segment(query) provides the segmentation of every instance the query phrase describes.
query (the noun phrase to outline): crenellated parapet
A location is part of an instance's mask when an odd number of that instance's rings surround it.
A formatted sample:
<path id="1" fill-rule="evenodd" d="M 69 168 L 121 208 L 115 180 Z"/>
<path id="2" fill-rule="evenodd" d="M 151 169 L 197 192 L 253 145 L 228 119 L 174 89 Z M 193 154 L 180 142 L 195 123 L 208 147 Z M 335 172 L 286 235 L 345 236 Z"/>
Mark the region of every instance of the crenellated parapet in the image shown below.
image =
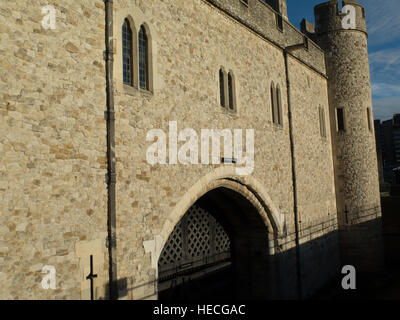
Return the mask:
<path id="1" fill-rule="evenodd" d="M 322 34 L 328 32 L 343 30 L 343 26 L 342 21 L 350 14 L 355 14 L 355 26 L 351 29 L 367 33 L 365 14 L 365 10 L 357 1 L 351 0 L 346 0 L 342 1 L 343 8 L 340 8 L 340 4 L 337 0 L 333 0 L 317 5 L 314 9 L 316 27 L 315 29 L 317 34 Z M 346 6 L 352 6 L 352 12 L 342 9 Z"/>
<path id="2" fill-rule="evenodd" d="M 276 46 L 283 48 L 296 44 L 303 43 L 304 39 L 306 35 L 290 23 L 287 17 L 286 1 L 279 0 L 203 0 L 212 5 L 250 29 Z M 298 50 L 294 55 L 312 68 L 325 75 L 325 62 L 324 53 L 318 45 L 317 45 L 310 36 L 308 43 L 308 50 Z"/>

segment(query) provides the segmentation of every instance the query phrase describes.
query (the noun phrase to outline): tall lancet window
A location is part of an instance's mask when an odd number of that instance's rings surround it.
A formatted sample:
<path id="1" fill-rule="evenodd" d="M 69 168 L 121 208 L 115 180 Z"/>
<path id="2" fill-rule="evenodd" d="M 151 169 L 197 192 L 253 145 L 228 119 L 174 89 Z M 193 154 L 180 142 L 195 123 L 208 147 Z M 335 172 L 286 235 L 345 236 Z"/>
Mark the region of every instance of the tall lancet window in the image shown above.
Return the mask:
<path id="1" fill-rule="evenodd" d="M 234 103 L 234 95 L 233 78 L 231 73 L 229 71 L 228 76 L 228 86 L 229 104 L 229 108 L 232 110 L 236 109 L 235 108 Z"/>
<path id="2" fill-rule="evenodd" d="M 276 89 L 276 102 L 275 100 L 276 106 L 276 123 L 280 125 L 284 124 L 283 123 L 282 114 L 282 106 L 281 93 L 280 89 L 279 84 L 277 84 Z"/>
<path id="3" fill-rule="evenodd" d="M 133 62 L 132 56 L 133 58 L 132 51 L 132 31 L 128 19 L 125 19 L 122 29 L 123 61 L 123 80 L 124 84 L 131 85 L 132 87 L 133 83 Z"/>
<path id="4" fill-rule="evenodd" d="M 144 26 L 141 26 L 138 37 L 139 43 L 139 84 L 141 89 L 149 90 L 149 86 L 148 85 L 149 81 L 148 76 L 148 39 L 145 28 Z"/>
<path id="5" fill-rule="evenodd" d="M 220 93 L 220 103 L 222 107 L 225 107 L 225 75 L 223 69 L 220 69 L 219 74 Z"/>
<path id="6" fill-rule="evenodd" d="M 275 123 L 277 122 L 276 105 L 276 102 L 275 87 L 273 82 L 272 81 L 270 89 L 271 103 L 271 104 L 272 122 Z"/>

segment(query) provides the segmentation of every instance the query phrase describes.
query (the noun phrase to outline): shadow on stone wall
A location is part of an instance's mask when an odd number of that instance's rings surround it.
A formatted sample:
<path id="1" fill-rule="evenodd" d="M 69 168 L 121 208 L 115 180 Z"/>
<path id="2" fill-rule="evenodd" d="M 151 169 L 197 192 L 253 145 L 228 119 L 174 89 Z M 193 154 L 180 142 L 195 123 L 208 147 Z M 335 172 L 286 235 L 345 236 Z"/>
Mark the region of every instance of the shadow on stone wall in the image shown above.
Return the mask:
<path id="1" fill-rule="evenodd" d="M 312 240 L 308 240 L 324 230 L 313 225 L 314 232 L 302 232 L 300 251 L 302 299 L 350 299 L 367 296 L 377 288 L 384 286 L 387 281 L 382 270 L 377 272 L 366 272 L 362 270 L 373 270 L 373 267 L 379 265 L 379 258 L 373 254 L 380 246 L 373 243 L 378 239 L 367 235 L 381 225 L 381 219 L 376 219 L 366 222 L 351 226 L 345 232 L 334 230 Z M 248 278 L 251 283 L 257 283 L 256 290 L 252 290 L 252 285 L 246 296 L 237 295 L 237 287 L 235 290 L 235 266 L 229 267 L 209 273 L 192 281 L 190 275 L 184 276 L 184 281 L 178 284 L 171 289 L 160 294 L 157 291 L 157 280 L 133 286 L 134 279 L 119 279 L 118 284 L 121 299 L 133 299 L 137 300 L 150 299 L 157 299 L 158 294 L 161 301 L 192 301 L 251 300 L 298 299 L 298 292 L 296 266 L 296 248 L 291 249 L 271 256 L 255 257 L 246 263 L 259 263 L 256 261 L 264 260 L 263 270 L 258 270 L 257 266 L 251 266 L 248 270 L 254 271 Z M 343 290 L 341 286 L 342 279 L 345 275 L 341 274 L 342 268 L 346 264 L 351 264 L 357 269 L 357 293 Z M 343 253 L 339 246 L 339 239 L 345 237 L 354 241 L 354 245 L 346 250 L 351 252 L 354 258 L 346 263 L 342 263 Z M 263 293 L 259 291 L 260 287 L 266 288 Z M 320 226 L 326 228 L 326 223 Z M 263 272 L 262 276 L 256 272 Z"/>
<path id="2" fill-rule="evenodd" d="M 240 294 L 240 287 L 236 289 L 235 263 L 230 267 L 208 273 L 191 281 L 191 275 L 187 275 L 183 283 L 176 284 L 171 290 L 162 292 L 159 297 L 161 301 L 199 301 L 234 300 L 297 299 L 298 293 L 296 270 L 296 250 L 294 248 L 272 256 L 254 257 L 245 263 L 249 263 L 252 274 L 247 275 L 249 282 L 253 283 L 246 295 Z M 309 296 L 317 289 L 328 282 L 339 272 L 339 258 L 337 238 L 337 232 L 330 232 L 320 237 L 302 244 L 300 250 L 302 285 L 305 296 Z M 133 279 L 125 279 L 118 280 L 120 299 L 157 299 L 157 280 L 133 286 Z M 263 269 L 259 270 L 256 265 L 262 260 Z M 260 288 L 264 288 L 264 292 L 260 292 Z"/>
<path id="3" fill-rule="evenodd" d="M 390 267 L 400 267 L 400 196 L 386 196 L 381 199 L 382 203 L 383 221 L 383 233 L 385 248 L 385 258 L 386 264 Z"/>

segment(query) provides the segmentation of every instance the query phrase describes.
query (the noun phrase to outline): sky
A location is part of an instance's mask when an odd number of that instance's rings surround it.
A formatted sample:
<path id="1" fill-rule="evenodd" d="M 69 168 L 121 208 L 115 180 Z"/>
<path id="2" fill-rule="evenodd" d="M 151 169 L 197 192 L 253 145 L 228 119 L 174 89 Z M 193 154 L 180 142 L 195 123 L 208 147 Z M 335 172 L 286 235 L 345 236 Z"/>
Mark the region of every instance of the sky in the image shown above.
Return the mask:
<path id="1" fill-rule="evenodd" d="M 372 86 L 374 117 L 376 119 L 384 120 L 391 119 L 394 113 L 400 113 L 400 0 L 358 0 L 359 3 L 364 6 L 366 13 L 368 33 L 369 34 L 368 45 Z M 287 0 L 288 13 L 289 19 L 293 25 L 300 28 L 300 23 L 303 17 L 314 24 L 314 6 L 321 3 L 326 2 L 326 0 Z"/>

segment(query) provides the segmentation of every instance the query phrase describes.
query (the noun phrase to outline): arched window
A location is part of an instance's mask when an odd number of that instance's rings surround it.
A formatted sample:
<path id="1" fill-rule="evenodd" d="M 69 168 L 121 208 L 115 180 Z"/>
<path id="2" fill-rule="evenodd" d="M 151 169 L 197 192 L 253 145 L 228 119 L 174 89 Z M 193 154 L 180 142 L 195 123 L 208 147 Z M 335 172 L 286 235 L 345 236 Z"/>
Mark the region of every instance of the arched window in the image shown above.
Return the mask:
<path id="1" fill-rule="evenodd" d="M 132 51 L 132 31 L 128 19 L 125 19 L 124 23 L 122 27 L 122 43 L 123 49 L 122 47 L 123 59 L 123 82 L 124 84 L 133 85 L 133 61 L 132 56 L 133 58 Z"/>
<path id="2" fill-rule="evenodd" d="M 237 108 L 236 107 L 236 94 L 235 77 L 232 71 L 228 71 L 228 75 L 222 66 L 219 71 L 219 87 L 220 101 L 220 105 L 225 108 L 232 112 L 236 112 Z"/>
<path id="3" fill-rule="evenodd" d="M 281 125 L 283 124 L 282 117 L 282 108 L 281 93 L 279 85 L 277 85 L 276 90 L 276 112 L 277 124 Z"/>
<path id="4" fill-rule="evenodd" d="M 222 107 L 225 107 L 225 73 L 222 68 L 221 68 L 219 72 L 219 76 L 220 92 L 220 103 Z"/>
<path id="5" fill-rule="evenodd" d="M 138 35 L 139 57 L 139 85 L 141 89 L 149 90 L 149 79 L 148 74 L 149 76 L 148 69 L 149 65 L 148 64 L 148 39 L 145 28 L 142 24 Z"/>
<path id="6" fill-rule="evenodd" d="M 275 123 L 277 122 L 276 106 L 275 97 L 275 87 L 273 82 L 272 81 L 270 89 L 271 101 L 271 106 L 272 118 L 272 122 Z"/>
<path id="7" fill-rule="evenodd" d="M 235 107 L 234 102 L 235 104 L 234 98 L 235 100 L 234 93 L 234 88 L 233 77 L 231 73 L 230 71 L 228 74 L 228 86 L 229 104 L 229 108 L 234 111 Z"/>

